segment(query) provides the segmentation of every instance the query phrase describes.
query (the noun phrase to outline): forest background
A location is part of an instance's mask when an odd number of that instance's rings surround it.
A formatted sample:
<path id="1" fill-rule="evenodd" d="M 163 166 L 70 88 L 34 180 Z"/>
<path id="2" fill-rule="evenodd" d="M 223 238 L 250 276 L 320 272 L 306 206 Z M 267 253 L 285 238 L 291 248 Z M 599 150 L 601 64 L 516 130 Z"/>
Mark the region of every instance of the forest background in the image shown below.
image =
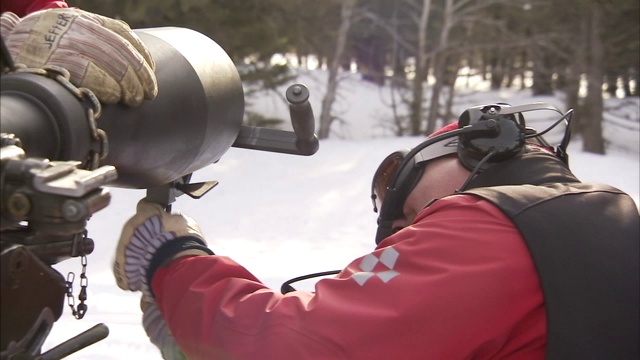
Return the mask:
<path id="1" fill-rule="evenodd" d="M 342 119 L 332 108 L 337 96 L 342 73 L 356 71 L 362 74 L 362 78 L 378 85 L 391 85 L 396 95 L 392 104 L 394 117 L 390 122 L 394 135 L 425 135 L 457 116 L 451 112 L 456 82 L 465 77 L 480 76 L 488 82 L 491 91 L 506 88 L 528 88 L 533 96 L 550 95 L 562 98 L 567 108 L 576 109 L 572 129 L 583 138 L 583 151 L 604 154 L 603 121 L 604 99 L 611 97 L 637 99 L 640 67 L 640 2 L 636 0 L 327 0 L 320 1 L 304 0 L 164 0 L 142 1 L 112 0 L 69 0 L 69 5 L 126 21 L 133 28 L 172 26 L 185 27 L 201 32 L 216 41 L 231 57 L 239 70 L 246 88 L 255 91 L 275 88 L 295 77 L 294 68 L 315 66 L 328 70 L 328 80 L 319 115 L 318 137 L 327 138 L 331 133 L 331 124 Z M 280 121 L 247 110 L 244 121 L 255 125 L 276 125 Z M 245 95 L 250 102 L 251 90 Z"/>

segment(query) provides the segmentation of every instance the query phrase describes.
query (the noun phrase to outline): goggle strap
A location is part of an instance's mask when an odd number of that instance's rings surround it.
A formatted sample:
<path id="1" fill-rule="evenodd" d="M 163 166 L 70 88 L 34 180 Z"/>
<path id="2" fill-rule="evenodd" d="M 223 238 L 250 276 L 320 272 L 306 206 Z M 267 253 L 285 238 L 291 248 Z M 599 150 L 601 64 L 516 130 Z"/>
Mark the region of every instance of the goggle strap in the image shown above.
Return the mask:
<path id="1" fill-rule="evenodd" d="M 415 163 L 418 164 L 428 161 L 450 154 L 457 153 L 458 147 L 458 139 L 450 140 L 452 141 L 445 142 L 446 138 L 439 142 L 443 143 L 441 144 L 435 143 L 431 146 L 425 148 L 415 155 Z"/>
<path id="2" fill-rule="evenodd" d="M 412 163 L 417 154 L 427 147 L 446 139 L 459 136 L 467 133 L 479 131 L 484 131 L 495 132 L 500 130 L 493 128 L 486 127 L 486 122 L 479 122 L 439 135 L 435 136 L 432 138 L 428 139 L 411 150 L 405 157 L 403 161 L 398 167 L 397 174 L 401 172 L 404 168 Z M 397 175 L 390 183 L 389 188 L 395 188 L 397 180 Z"/>

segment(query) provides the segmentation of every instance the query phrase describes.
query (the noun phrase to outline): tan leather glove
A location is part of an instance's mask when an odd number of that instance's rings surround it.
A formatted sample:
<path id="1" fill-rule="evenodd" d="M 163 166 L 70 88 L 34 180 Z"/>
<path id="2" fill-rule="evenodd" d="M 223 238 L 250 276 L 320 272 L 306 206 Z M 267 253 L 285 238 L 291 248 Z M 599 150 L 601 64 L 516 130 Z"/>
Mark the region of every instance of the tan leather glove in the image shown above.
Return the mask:
<path id="1" fill-rule="evenodd" d="M 107 104 L 122 102 L 130 106 L 140 105 L 144 99 L 152 99 L 158 94 L 157 81 L 154 73 L 155 64 L 147 48 L 125 22 L 109 18 L 77 9 L 49 9 L 30 14 L 21 19 L 11 12 L 1 14 L 2 36 L 15 63 L 37 68 L 47 65 L 59 66 L 69 71 L 71 75 L 71 82 L 78 87 L 85 87 L 93 91 L 100 101 Z"/>
<path id="2" fill-rule="evenodd" d="M 161 352 L 163 359 L 168 360 L 186 360 L 186 357 L 181 350 L 175 340 L 162 315 L 159 309 L 154 301 L 143 295 L 141 299 L 140 307 L 143 312 L 143 327 L 152 344 L 154 344 Z"/>
<path id="3" fill-rule="evenodd" d="M 206 247 L 206 243 L 198 225 L 189 217 L 179 214 L 171 214 L 165 211 L 161 205 L 141 200 L 137 206 L 137 213 L 125 224 L 116 250 L 114 266 L 114 273 L 117 284 L 121 289 L 133 291 L 141 291 L 147 296 L 152 299 L 149 281 L 151 277 L 150 270 L 154 270 L 165 262 L 175 259 L 177 254 L 181 256 L 192 255 L 208 255 L 214 253 Z"/>

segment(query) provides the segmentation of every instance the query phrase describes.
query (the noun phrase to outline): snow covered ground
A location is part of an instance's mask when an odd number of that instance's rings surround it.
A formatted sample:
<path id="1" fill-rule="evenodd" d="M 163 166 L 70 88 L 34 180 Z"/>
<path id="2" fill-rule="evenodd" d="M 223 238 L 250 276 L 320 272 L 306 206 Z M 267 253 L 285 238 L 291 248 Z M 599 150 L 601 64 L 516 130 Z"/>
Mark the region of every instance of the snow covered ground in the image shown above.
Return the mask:
<path id="1" fill-rule="evenodd" d="M 369 197 L 371 176 L 383 158 L 399 148 L 411 148 L 420 142 L 422 138 L 413 137 L 395 138 L 389 136 L 384 123 L 390 119 L 389 90 L 359 81 L 358 74 L 352 74 L 340 86 L 340 97 L 336 106 L 344 123 L 336 124 L 332 138 L 321 142 L 320 149 L 313 157 L 302 157 L 231 148 L 219 162 L 195 173 L 192 181 L 219 180 L 220 185 L 199 201 L 180 196 L 173 209 L 190 215 L 198 221 L 208 239 L 210 247 L 217 253 L 230 256 L 245 266 L 267 284 L 278 289 L 283 281 L 302 274 L 342 268 L 353 259 L 373 250 L 376 221 Z M 105 323 L 110 329 L 110 335 L 104 340 L 73 355 L 69 359 L 113 360 L 118 359 L 160 359 L 159 352 L 148 342 L 140 323 L 141 315 L 138 306 L 139 296 L 119 290 L 113 281 L 111 264 L 121 227 L 134 212 L 136 202 L 145 196 L 145 191 L 113 188 L 111 205 L 93 216 L 89 225 L 89 235 L 96 243 L 96 249 L 88 258 L 88 313 L 82 321 L 75 320 L 67 308 L 55 326 L 44 347 L 49 348 L 99 323 Z M 640 204 L 639 103 L 637 98 L 633 100 L 607 99 L 604 131 L 607 142 L 607 155 L 582 153 L 579 139 L 569 146 L 571 166 L 574 172 L 581 180 L 607 183 L 626 191 Z M 490 92 L 471 89 L 459 89 L 454 106 L 454 113 L 459 114 L 470 106 L 501 101 L 517 105 L 534 102 L 550 102 L 565 111 L 561 97 L 532 98 L 528 91 L 510 91 Z M 277 97 L 264 95 L 252 101 L 252 110 L 289 120 L 287 107 Z M 318 118 L 323 91 L 325 73 L 316 70 L 298 79 L 310 87 L 312 104 Z M 80 272 L 80 259 L 71 259 L 55 266 L 61 273 Z M 313 281 L 308 281 L 297 288 L 313 289 Z M 547 112 L 552 118 L 556 113 Z"/>

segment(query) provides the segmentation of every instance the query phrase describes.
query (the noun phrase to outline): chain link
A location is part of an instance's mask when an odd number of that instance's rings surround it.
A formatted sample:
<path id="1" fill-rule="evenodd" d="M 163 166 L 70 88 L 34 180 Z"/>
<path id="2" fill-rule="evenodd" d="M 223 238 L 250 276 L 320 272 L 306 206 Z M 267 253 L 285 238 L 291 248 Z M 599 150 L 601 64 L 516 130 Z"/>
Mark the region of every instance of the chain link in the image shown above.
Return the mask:
<path id="1" fill-rule="evenodd" d="M 88 278 L 86 274 L 87 270 L 87 265 L 88 263 L 86 254 L 84 252 L 84 242 L 87 236 L 87 231 L 85 230 L 80 236 L 79 240 L 82 245 L 80 248 L 80 258 L 82 267 L 80 277 L 80 290 L 78 297 L 79 302 L 77 308 L 75 305 L 75 301 L 73 293 L 73 283 L 75 279 L 75 272 L 70 272 L 68 273 L 65 285 L 66 289 L 67 302 L 72 311 L 72 315 L 79 320 L 83 318 L 87 311 L 88 307 L 85 303 L 87 299 Z"/>
<path id="2" fill-rule="evenodd" d="M 90 150 L 87 159 L 87 170 L 95 170 L 99 165 L 100 160 L 105 158 L 108 154 L 108 140 L 106 132 L 97 126 L 97 119 L 102 115 L 102 107 L 100 102 L 96 96 L 90 89 L 83 87 L 77 87 L 70 82 L 70 75 L 69 71 L 61 67 L 53 65 L 46 65 L 40 68 L 29 68 L 22 64 L 15 64 L 15 68 L 11 71 L 18 73 L 28 73 L 46 76 L 55 80 L 81 101 L 87 101 L 89 105 L 86 111 L 87 119 L 90 130 L 90 136 L 93 141 L 98 143 L 98 151 Z"/>
<path id="3" fill-rule="evenodd" d="M 78 298 L 79 302 L 77 308 L 75 305 L 75 299 L 73 293 L 73 283 L 75 279 L 75 272 L 69 272 L 67 276 L 66 286 L 66 290 L 67 302 L 72 311 L 72 315 L 78 320 L 83 318 L 87 311 L 88 307 L 85 303 L 87 296 L 88 278 L 86 274 L 87 262 L 87 257 L 83 254 L 81 257 L 82 268 L 80 276 L 80 285 L 81 289 L 79 293 Z"/>

